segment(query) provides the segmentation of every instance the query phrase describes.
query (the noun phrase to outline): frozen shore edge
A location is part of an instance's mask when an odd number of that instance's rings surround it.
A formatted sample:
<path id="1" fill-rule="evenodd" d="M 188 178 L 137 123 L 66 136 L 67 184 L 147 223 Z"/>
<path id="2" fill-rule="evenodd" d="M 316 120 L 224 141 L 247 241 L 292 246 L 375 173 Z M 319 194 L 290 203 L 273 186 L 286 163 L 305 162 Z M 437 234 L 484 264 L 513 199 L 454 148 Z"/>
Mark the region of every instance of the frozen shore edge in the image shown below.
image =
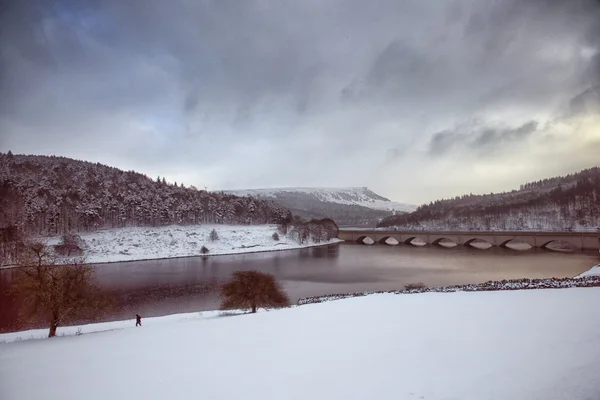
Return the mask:
<path id="1" fill-rule="evenodd" d="M 591 268 L 589 272 L 597 268 L 599 275 L 589 275 L 580 277 L 568 278 L 552 278 L 532 279 L 528 278 L 496 281 L 488 281 L 483 283 L 434 287 L 427 287 L 412 289 L 408 289 L 384 291 L 371 291 L 314 296 L 298 299 L 298 305 L 314 304 L 376 294 L 403 294 L 436 293 L 471 292 L 496 291 L 529 290 L 554 289 L 581 288 L 590 287 L 600 287 L 600 264 Z"/>
<path id="2" fill-rule="evenodd" d="M 126 263 L 148 261 L 164 260 L 188 258 L 204 258 L 222 256 L 243 255 L 247 254 L 266 253 L 273 252 L 290 251 L 306 249 L 326 246 L 345 242 L 341 239 L 336 238 L 325 242 L 307 245 L 300 245 L 292 247 L 266 249 L 260 250 L 243 251 L 244 249 L 240 248 L 242 251 L 217 253 L 209 254 L 185 255 L 168 257 L 146 258 L 94 262 L 92 261 L 88 264 L 97 265 L 102 265 L 120 263 Z M 0 270 L 5 269 L 13 269 L 19 267 L 16 265 L 9 265 L 7 266 L 0 266 Z M 255 248 L 250 246 L 246 249 L 253 249 Z"/>
<path id="3" fill-rule="evenodd" d="M 277 249 L 278 248 L 259 250 L 241 251 L 207 254 L 187 255 L 167 257 L 136 259 L 130 259 L 118 261 L 89 262 L 90 264 L 97 265 L 120 263 L 126 263 L 142 261 L 168 260 L 172 259 L 193 258 L 203 258 L 223 256 L 241 255 L 250 254 L 276 252 L 289 251 L 313 248 L 331 245 L 343 242 L 341 239 L 332 239 L 332 240 L 316 244 L 304 245 L 300 245 L 296 247 L 289 247 Z M 249 246 L 248 249 L 253 249 L 254 247 Z"/>

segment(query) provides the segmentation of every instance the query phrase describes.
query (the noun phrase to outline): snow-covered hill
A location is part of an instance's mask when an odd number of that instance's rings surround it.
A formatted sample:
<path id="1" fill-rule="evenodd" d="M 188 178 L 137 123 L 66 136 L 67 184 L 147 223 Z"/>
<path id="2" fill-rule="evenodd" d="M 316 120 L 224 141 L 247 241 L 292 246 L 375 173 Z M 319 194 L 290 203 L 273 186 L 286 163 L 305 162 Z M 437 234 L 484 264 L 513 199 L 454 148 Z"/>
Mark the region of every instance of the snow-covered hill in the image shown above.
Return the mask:
<path id="1" fill-rule="evenodd" d="M 507 192 L 484 194 L 467 194 L 452 198 L 439 200 L 420 206 L 416 212 L 387 217 L 377 225 L 382 228 L 397 227 L 401 229 L 420 230 L 566 230 L 578 231 L 593 230 L 600 226 L 600 203 L 598 199 L 600 192 L 600 167 L 592 167 L 570 175 L 550 178 L 524 184 L 519 189 Z"/>
<path id="2" fill-rule="evenodd" d="M 407 212 L 415 211 L 416 206 L 409 204 L 393 201 L 377 194 L 365 187 L 351 187 L 349 188 L 286 188 L 256 189 L 229 191 L 226 192 L 240 196 L 252 196 L 262 198 L 269 198 L 278 199 L 282 197 L 299 194 L 309 195 L 322 202 L 327 202 L 348 205 L 356 205 L 376 210 Z"/>
<path id="3" fill-rule="evenodd" d="M 281 188 L 238 190 L 225 191 L 226 193 L 241 196 L 252 196 L 256 198 L 273 200 L 288 208 L 296 215 L 309 218 L 316 217 L 331 217 L 340 225 L 355 224 L 364 224 L 375 223 L 382 218 L 396 212 L 402 213 L 414 211 L 416 206 L 404 203 L 392 201 L 371 191 L 366 187 L 352 187 L 348 188 Z"/>

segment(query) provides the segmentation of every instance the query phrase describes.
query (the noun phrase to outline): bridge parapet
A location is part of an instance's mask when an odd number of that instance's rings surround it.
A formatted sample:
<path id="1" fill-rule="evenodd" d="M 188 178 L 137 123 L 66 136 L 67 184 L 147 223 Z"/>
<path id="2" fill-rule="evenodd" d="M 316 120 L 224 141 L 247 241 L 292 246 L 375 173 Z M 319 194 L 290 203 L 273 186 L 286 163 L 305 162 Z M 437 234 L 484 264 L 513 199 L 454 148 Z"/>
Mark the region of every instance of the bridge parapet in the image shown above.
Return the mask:
<path id="1" fill-rule="evenodd" d="M 494 246 L 504 246 L 512 240 L 519 240 L 535 248 L 545 248 L 549 243 L 559 241 L 570 243 L 577 249 L 586 250 L 600 250 L 600 232 L 546 232 L 524 231 L 397 231 L 349 229 L 341 229 L 337 238 L 352 242 L 359 242 L 368 237 L 372 239 L 375 244 L 384 242 L 389 238 L 393 238 L 400 243 L 408 243 L 417 238 L 422 240 L 427 244 L 437 244 L 443 239 L 447 239 L 459 245 L 466 245 L 476 239 L 484 240 Z"/>

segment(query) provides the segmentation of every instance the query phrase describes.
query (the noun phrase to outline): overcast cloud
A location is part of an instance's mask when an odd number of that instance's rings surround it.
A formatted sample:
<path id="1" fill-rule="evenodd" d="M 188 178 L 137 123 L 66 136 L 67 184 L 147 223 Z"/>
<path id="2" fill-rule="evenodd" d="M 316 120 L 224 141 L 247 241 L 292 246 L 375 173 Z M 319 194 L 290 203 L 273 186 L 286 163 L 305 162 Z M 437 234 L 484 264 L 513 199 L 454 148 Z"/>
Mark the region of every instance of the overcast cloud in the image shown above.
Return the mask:
<path id="1" fill-rule="evenodd" d="M 419 203 L 469 192 L 477 193 L 511 189 L 526 181 L 574 171 L 600 163 L 600 0 L 435 0 L 385 1 L 339 0 L 267 1 L 108 0 L 48 1 L 25 0 L 0 7 L 0 151 L 34 154 L 54 154 L 103 163 L 214 190 L 290 186 L 366 186 L 395 200 Z"/>

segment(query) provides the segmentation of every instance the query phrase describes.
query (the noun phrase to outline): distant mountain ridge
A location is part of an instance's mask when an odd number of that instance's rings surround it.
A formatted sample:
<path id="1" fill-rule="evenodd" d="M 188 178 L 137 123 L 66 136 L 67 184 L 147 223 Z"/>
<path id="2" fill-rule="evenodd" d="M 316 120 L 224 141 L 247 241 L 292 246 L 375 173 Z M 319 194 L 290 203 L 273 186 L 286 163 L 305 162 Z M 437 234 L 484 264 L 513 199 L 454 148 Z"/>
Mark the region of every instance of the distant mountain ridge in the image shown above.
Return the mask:
<path id="1" fill-rule="evenodd" d="M 414 211 L 416 206 L 404 203 L 392 201 L 364 187 L 327 188 L 323 187 L 289 187 L 285 188 L 252 189 L 240 190 L 228 190 L 223 192 L 234 195 L 253 197 L 259 199 L 272 200 L 291 210 L 293 214 L 306 218 L 318 218 L 329 217 L 333 219 L 340 225 L 373 225 L 383 218 L 394 214 Z"/>

